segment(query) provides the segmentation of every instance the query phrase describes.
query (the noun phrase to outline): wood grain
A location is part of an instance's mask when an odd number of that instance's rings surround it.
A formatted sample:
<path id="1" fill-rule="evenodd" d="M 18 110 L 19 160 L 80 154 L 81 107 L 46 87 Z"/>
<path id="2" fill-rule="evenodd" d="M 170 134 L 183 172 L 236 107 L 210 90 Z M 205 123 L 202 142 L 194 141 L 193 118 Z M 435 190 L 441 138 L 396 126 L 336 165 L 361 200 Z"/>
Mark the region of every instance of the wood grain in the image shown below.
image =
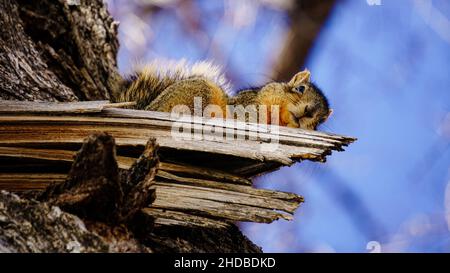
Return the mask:
<path id="1" fill-rule="evenodd" d="M 160 161 L 155 177 L 156 198 L 150 207 L 143 209 L 146 214 L 156 218 L 154 225 L 226 228 L 235 221 L 244 221 L 268 223 L 280 219 L 291 220 L 295 211 L 303 201 L 303 197 L 295 194 L 263 189 L 257 189 L 252 186 L 251 177 L 287 166 L 299 161 L 308 160 L 323 162 L 332 151 L 342 151 L 344 147 L 353 142 L 354 138 L 321 132 L 216 119 L 208 120 L 195 119 L 191 117 L 175 118 L 168 113 L 122 109 L 117 108 L 128 104 L 113 104 L 106 101 L 98 101 L 71 103 L 56 103 L 0 102 L 0 164 L 4 165 L 0 174 L 0 188 L 14 191 L 41 190 L 51 183 L 63 183 L 68 175 L 64 172 L 71 165 L 78 150 L 87 136 L 105 131 L 114 138 L 117 152 L 113 153 L 119 169 L 129 170 L 143 151 L 148 139 L 154 138 L 160 147 L 159 153 Z M 174 124 L 204 129 L 201 135 L 177 140 L 172 133 Z M 230 129 L 235 134 L 233 138 L 213 138 L 216 134 L 210 130 L 213 126 L 225 132 Z M 262 149 L 264 145 L 275 140 L 277 144 L 274 150 Z M 28 174 L 20 173 L 27 168 Z"/>

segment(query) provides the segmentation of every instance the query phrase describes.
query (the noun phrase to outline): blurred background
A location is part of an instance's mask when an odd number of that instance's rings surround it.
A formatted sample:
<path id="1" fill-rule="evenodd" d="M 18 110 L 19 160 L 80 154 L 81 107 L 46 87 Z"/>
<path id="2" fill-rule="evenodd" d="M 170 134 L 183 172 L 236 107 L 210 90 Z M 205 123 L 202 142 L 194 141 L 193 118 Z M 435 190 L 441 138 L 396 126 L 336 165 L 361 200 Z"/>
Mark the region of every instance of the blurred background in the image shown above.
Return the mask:
<path id="1" fill-rule="evenodd" d="M 358 141 L 350 146 L 346 152 L 333 154 L 325 164 L 306 162 L 289 167 L 258 179 L 256 186 L 293 192 L 305 196 L 306 202 L 298 209 L 293 222 L 279 221 L 269 225 L 241 223 L 242 231 L 266 252 L 368 252 L 372 250 L 386 252 L 450 252 L 450 0 L 327 0 L 323 1 L 257 0 L 108 0 L 108 7 L 114 18 L 120 22 L 119 35 L 121 46 L 118 59 L 119 68 L 124 75 L 132 71 L 133 65 L 159 58 L 197 60 L 209 59 L 222 66 L 235 89 L 262 84 L 272 80 L 285 80 L 304 67 L 312 71 L 312 80 L 322 88 L 330 101 L 335 113 L 319 130 L 357 137 Z"/>

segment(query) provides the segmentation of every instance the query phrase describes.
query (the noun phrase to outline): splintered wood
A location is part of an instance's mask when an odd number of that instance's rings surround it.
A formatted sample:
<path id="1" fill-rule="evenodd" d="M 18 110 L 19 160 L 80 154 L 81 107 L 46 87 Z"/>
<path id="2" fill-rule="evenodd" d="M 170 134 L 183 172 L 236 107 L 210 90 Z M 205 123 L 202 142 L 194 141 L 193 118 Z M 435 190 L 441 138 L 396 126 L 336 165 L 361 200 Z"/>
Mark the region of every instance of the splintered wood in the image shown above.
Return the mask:
<path id="1" fill-rule="evenodd" d="M 230 120 L 175 119 L 168 113 L 122 109 L 117 109 L 131 104 L 116 104 L 105 101 L 97 101 L 70 103 L 49 103 L 0 101 L 0 189 L 10 191 L 43 190 L 51 183 L 60 183 L 64 181 L 76 154 L 85 138 L 94 133 L 106 132 L 115 138 L 117 149 L 116 159 L 120 169 L 129 169 L 143 151 L 145 145 L 150 138 L 155 138 L 160 147 L 159 153 L 161 162 L 156 177 L 156 199 L 150 207 L 143 209 L 146 213 L 155 217 L 155 224 L 163 225 L 200 226 L 221 228 L 234 221 L 247 221 L 269 223 L 278 219 L 291 219 L 294 212 L 304 199 L 296 194 L 253 188 L 251 178 L 262 173 L 269 172 L 305 159 L 323 162 L 332 150 L 342 151 L 354 138 L 314 131 L 240 123 Z M 192 128 L 189 133 L 203 127 L 201 134 L 188 138 L 180 138 L 173 135 L 175 128 Z M 234 133 L 232 139 L 225 137 L 228 132 Z M 217 138 L 217 132 L 223 132 L 223 139 Z M 264 146 L 271 143 L 271 150 Z"/>

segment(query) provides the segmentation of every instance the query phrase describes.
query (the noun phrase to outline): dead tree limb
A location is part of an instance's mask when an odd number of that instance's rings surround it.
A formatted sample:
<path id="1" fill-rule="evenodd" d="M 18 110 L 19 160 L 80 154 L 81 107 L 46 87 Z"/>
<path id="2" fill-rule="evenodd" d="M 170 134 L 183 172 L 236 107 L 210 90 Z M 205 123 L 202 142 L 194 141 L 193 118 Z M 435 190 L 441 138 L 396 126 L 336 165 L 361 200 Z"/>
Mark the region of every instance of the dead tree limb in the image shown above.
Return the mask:
<path id="1" fill-rule="evenodd" d="M 153 139 L 148 142 L 142 154 L 128 170 L 119 170 L 116 158 L 116 148 L 114 139 L 106 133 L 89 136 L 77 154 L 67 178 L 64 182 L 49 186 L 43 193 L 27 194 L 23 196 L 35 196 L 40 202 L 27 200 L 4 192 L 0 195 L 0 225 L 8 227 L 0 230 L 0 251 L 7 252 L 131 252 L 260 252 L 261 250 L 247 239 L 233 224 L 225 223 L 220 227 L 196 226 L 170 226 L 158 225 L 153 229 L 154 215 L 147 213 L 147 209 L 155 199 L 155 178 L 159 162 L 157 154 L 158 146 Z"/>
<path id="2" fill-rule="evenodd" d="M 143 153 L 130 169 L 119 175 L 119 170 L 116 158 L 116 147 L 114 138 L 105 133 L 89 136 L 77 154 L 71 169 L 65 182 L 49 186 L 37 199 L 59 207 L 66 211 L 73 213 L 85 219 L 115 224 L 126 223 L 144 208 L 149 206 L 155 199 L 154 179 L 159 162 L 157 154 L 158 147 L 154 139 L 149 141 Z"/>
<path id="3" fill-rule="evenodd" d="M 151 139 L 147 144 L 143 153 L 132 166 L 131 169 L 123 174 L 121 186 L 123 194 L 123 200 L 119 216 L 119 221 L 129 221 L 142 209 L 150 204 L 152 204 L 156 197 L 155 192 L 154 181 L 159 165 L 159 159 L 157 154 L 158 150 L 158 146 L 155 141 L 155 139 Z"/>
<path id="4" fill-rule="evenodd" d="M 154 178 L 159 161 L 157 155 L 158 147 L 154 140 L 149 141 L 143 154 L 130 169 L 120 174 L 116 159 L 116 146 L 113 138 L 106 133 L 89 136 L 77 154 L 68 176 L 65 182 L 51 185 L 42 193 L 36 195 L 38 201 L 30 201 L 2 192 L 0 199 L 0 223 L 5 223 L 6 229 L 0 230 L 0 250 L 16 252 L 45 252 L 50 251 L 65 252 L 69 251 L 84 252 L 151 251 L 141 241 L 150 234 L 154 222 L 152 216 L 140 212 L 144 207 L 148 207 L 155 198 Z M 14 215 L 15 210 L 23 212 Z M 31 225 L 32 229 L 26 228 Z"/>
<path id="5" fill-rule="evenodd" d="M 123 196 L 120 184 L 118 167 L 115 158 L 115 146 L 114 139 L 110 136 L 106 134 L 95 135 L 89 136 L 76 156 L 75 160 L 69 173 L 68 177 L 64 183 L 50 185 L 38 199 L 60 207 L 64 210 L 75 214 L 83 218 L 107 222 L 116 222 L 118 209 L 120 207 Z"/>

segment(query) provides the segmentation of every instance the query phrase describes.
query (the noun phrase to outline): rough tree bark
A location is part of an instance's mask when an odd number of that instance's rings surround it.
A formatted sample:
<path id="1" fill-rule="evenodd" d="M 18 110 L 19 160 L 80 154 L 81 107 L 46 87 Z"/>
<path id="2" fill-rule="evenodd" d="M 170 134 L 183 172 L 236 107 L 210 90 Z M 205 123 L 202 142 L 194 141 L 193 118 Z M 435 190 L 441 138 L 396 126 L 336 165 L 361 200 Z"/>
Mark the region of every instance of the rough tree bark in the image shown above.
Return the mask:
<path id="1" fill-rule="evenodd" d="M 150 141 L 142 155 L 128 172 L 120 172 L 117 167 L 114 139 L 104 134 L 89 137 L 78 154 L 67 179 L 64 183 L 51 186 L 43 193 L 31 193 L 20 197 L 6 192 L 0 192 L 0 252 L 97 252 L 109 251 L 118 252 L 127 251 L 150 252 L 260 252 L 260 248 L 251 243 L 235 226 L 219 230 L 207 228 L 153 228 L 152 219 L 141 213 L 141 209 L 154 200 L 153 178 L 157 168 L 157 145 Z M 109 99 L 119 90 L 122 79 L 117 71 L 116 56 L 118 48 L 117 31 L 118 23 L 111 18 L 101 0 L 86 1 L 45 0 L 41 1 L 23 0 L 0 0 L 0 24 L 2 28 L 0 35 L 0 99 L 38 101 L 67 101 Z M 68 5 L 72 2 L 78 5 Z"/>
<path id="2" fill-rule="evenodd" d="M 118 170 L 116 155 L 116 148 L 113 137 L 104 133 L 88 137 L 77 155 L 65 182 L 49 186 L 44 192 L 30 192 L 20 197 L 6 192 L 0 192 L 0 251 L 5 252 L 260 252 L 261 250 L 246 238 L 233 224 L 224 228 L 205 228 L 153 226 L 153 218 L 141 210 L 155 201 L 154 177 L 159 163 L 157 153 L 158 147 L 153 140 L 149 141 L 144 151 L 129 170 Z"/>
<path id="3" fill-rule="evenodd" d="M 118 24 L 109 15 L 102 1 L 80 1 L 80 5 L 69 5 L 69 1 L 61 0 L 57 1 L 49 0 L 43 1 L 21 0 L 0 0 L 0 24 L 2 28 L 0 35 L 0 99 L 62 101 L 109 99 L 113 93 L 117 91 L 121 78 L 117 70 L 116 57 L 118 48 L 117 31 Z"/>
<path id="4" fill-rule="evenodd" d="M 66 181 L 60 184 L 51 185 L 42 193 L 36 192 L 27 194 L 30 201 L 5 192 L 0 193 L 0 249 L 4 251 L 25 252 L 63 252 L 72 251 L 79 252 L 130 251 L 151 252 L 150 248 L 141 243 L 150 233 L 154 221 L 140 210 L 152 203 L 155 197 L 155 191 L 153 178 L 157 170 L 158 160 L 157 151 L 158 147 L 153 140 L 149 141 L 144 152 L 129 170 L 120 175 L 115 155 L 116 151 L 114 139 L 105 133 L 88 137 L 76 157 Z"/>
<path id="5" fill-rule="evenodd" d="M 0 194 L 0 252 L 94 252 L 99 251 L 104 252 L 109 251 L 107 243 L 99 236 L 87 230 L 85 225 L 82 220 L 76 216 L 62 211 L 57 207 L 35 201 L 31 201 L 20 197 L 14 194 L 3 191 Z"/>

